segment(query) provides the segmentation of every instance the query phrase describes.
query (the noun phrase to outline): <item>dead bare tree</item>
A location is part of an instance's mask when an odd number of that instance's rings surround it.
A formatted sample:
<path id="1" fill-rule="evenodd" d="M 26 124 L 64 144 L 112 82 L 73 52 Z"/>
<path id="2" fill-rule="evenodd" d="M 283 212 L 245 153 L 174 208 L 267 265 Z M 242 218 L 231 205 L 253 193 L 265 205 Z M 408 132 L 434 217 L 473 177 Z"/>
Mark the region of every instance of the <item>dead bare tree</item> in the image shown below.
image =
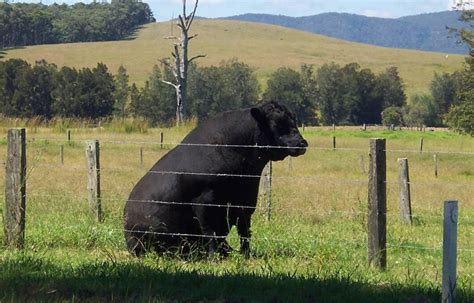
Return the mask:
<path id="1" fill-rule="evenodd" d="M 188 16 L 186 12 L 186 0 L 182 0 L 183 6 L 182 14 L 179 15 L 177 21 L 177 25 L 181 32 L 181 37 L 171 36 L 164 38 L 167 39 L 172 39 L 177 41 L 174 45 L 172 56 L 175 62 L 171 62 L 170 58 L 161 60 L 161 61 L 167 69 L 171 71 L 176 81 L 173 82 L 162 80 L 162 82 L 174 87 L 176 91 L 177 104 L 176 109 L 176 122 L 178 127 L 184 120 L 184 108 L 186 104 L 187 88 L 187 76 L 189 64 L 194 60 L 204 57 L 206 55 L 198 55 L 188 59 L 188 42 L 198 35 L 196 34 L 189 37 L 189 30 L 194 20 L 199 0 L 196 0 L 193 11 Z"/>

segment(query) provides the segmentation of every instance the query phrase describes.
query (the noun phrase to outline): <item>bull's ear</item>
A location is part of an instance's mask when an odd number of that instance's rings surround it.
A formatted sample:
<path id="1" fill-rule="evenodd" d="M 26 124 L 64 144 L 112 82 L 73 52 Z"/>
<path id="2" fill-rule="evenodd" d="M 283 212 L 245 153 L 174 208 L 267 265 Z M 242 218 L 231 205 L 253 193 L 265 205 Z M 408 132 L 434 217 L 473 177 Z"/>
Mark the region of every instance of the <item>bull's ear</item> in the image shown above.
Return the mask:
<path id="1" fill-rule="evenodd" d="M 254 119 L 259 123 L 263 123 L 266 121 L 266 117 L 264 111 L 259 106 L 258 108 L 254 107 L 256 108 L 251 108 L 251 114 Z"/>

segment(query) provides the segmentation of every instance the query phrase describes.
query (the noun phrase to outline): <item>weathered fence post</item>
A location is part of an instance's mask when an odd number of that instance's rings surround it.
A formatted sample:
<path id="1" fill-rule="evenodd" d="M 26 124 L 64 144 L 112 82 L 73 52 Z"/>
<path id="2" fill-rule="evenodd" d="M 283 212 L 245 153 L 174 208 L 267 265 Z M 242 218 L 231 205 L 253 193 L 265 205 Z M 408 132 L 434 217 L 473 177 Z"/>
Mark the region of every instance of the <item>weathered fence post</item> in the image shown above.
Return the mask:
<path id="1" fill-rule="evenodd" d="M 370 141 L 369 162 L 370 160 L 369 171 L 368 206 L 368 261 L 370 266 L 382 269 L 386 268 L 386 139 L 371 139 Z"/>
<path id="2" fill-rule="evenodd" d="M 140 165 L 143 166 L 144 166 L 143 150 L 143 147 L 140 147 Z"/>
<path id="3" fill-rule="evenodd" d="M 438 158 L 436 154 L 434 154 L 434 174 L 437 179 L 438 176 Z"/>
<path id="4" fill-rule="evenodd" d="M 408 159 L 404 158 L 398 159 L 399 179 L 399 201 L 401 218 L 404 223 L 412 224 L 412 221 L 411 196 L 410 189 L 409 168 L 408 163 Z"/>
<path id="5" fill-rule="evenodd" d="M 163 149 L 163 144 L 164 136 L 163 132 L 160 132 L 160 148 Z"/>
<path id="6" fill-rule="evenodd" d="M 264 166 L 263 175 L 263 196 L 265 205 L 265 209 L 266 219 L 269 220 L 271 219 L 271 198 L 272 176 L 272 161 L 269 161 L 265 167 Z"/>
<path id="7" fill-rule="evenodd" d="M 102 222 L 103 217 L 102 210 L 101 201 L 100 178 L 100 148 L 98 139 L 93 141 L 86 141 L 86 156 L 87 160 L 88 180 L 88 198 L 89 204 L 93 212 L 95 217 L 98 222 Z"/>
<path id="8" fill-rule="evenodd" d="M 60 148 L 60 161 L 61 165 L 64 165 L 64 147 L 61 143 Z"/>
<path id="9" fill-rule="evenodd" d="M 67 139 L 69 143 L 71 140 L 71 130 L 67 130 Z"/>
<path id="10" fill-rule="evenodd" d="M 336 149 L 336 136 L 333 136 L 332 142 L 333 148 L 334 149 Z"/>
<path id="11" fill-rule="evenodd" d="M 423 148 L 424 140 L 422 137 L 420 140 L 420 153 L 424 152 L 423 151 Z"/>
<path id="12" fill-rule="evenodd" d="M 3 213 L 3 221 L 5 237 L 5 245 L 8 247 L 22 249 L 24 246 L 25 231 L 26 185 L 26 133 L 24 128 L 20 129 L 9 129 L 7 137 L 7 155 L 6 164 L 5 187 L 5 201 Z"/>
<path id="13" fill-rule="evenodd" d="M 442 295 L 442 303 L 450 303 L 455 302 L 456 294 L 456 274 L 457 252 L 457 232 L 458 210 L 458 201 L 445 201 L 444 206 L 444 216 L 443 239 L 443 248 Z"/>

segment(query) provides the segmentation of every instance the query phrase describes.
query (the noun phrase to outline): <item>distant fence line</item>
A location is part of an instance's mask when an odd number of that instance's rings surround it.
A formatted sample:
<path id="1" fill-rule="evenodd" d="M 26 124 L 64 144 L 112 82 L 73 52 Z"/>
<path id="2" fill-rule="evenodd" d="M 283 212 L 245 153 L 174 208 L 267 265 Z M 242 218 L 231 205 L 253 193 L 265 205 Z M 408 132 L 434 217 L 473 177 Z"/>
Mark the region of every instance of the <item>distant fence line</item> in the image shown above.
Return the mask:
<path id="1" fill-rule="evenodd" d="M 387 201 L 386 158 L 386 139 L 371 139 L 369 149 L 368 200 L 367 229 L 368 262 L 370 266 L 382 269 L 386 269 L 387 239 L 386 241 L 387 212 L 386 199 Z M 5 241 L 8 247 L 23 248 L 25 230 L 26 188 L 26 136 L 25 129 L 9 129 L 8 134 L 8 152 L 6 162 L 5 190 L 4 229 L 6 234 Z M 454 298 L 454 291 L 456 267 L 456 253 L 461 250 L 457 247 L 458 201 L 445 201 L 444 216 L 443 265 L 443 297 Z M 88 164 L 88 200 L 98 222 L 103 220 L 100 184 L 100 147 L 98 139 L 87 143 L 86 148 L 86 156 Z M 229 174 L 221 173 L 191 172 L 163 171 L 149 171 L 148 173 L 164 174 L 210 176 L 240 178 L 260 178 L 260 175 Z M 210 147 L 241 148 L 260 148 L 264 149 L 289 148 L 280 146 L 225 145 L 209 144 L 194 144 L 178 143 L 174 145 Z M 410 199 L 400 199 L 402 217 L 406 223 L 411 224 L 412 218 Z M 138 230 L 130 230 L 130 232 L 148 233 L 181 237 L 206 237 L 203 235 L 194 235 Z M 167 201 L 137 200 L 138 203 L 158 203 L 172 205 L 185 204 L 181 201 Z M 216 205 L 201 204 L 207 207 L 231 207 L 231 205 L 223 203 Z M 408 178 L 400 178 L 399 185 L 406 185 L 410 182 Z M 271 204 L 268 200 L 267 218 L 270 220 Z M 244 208 L 257 208 L 244 205 L 233 205 L 232 207 Z M 403 173 L 408 177 L 408 165 Z M 333 149 L 336 149 L 335 138 L 333 136 Z M 341 149 L 345 150 L 365 150 L 363 149 Z M 159 143 L 163 149 L 163 140 Z M 423 140 L 419 152 L 422 152 Z M 460 153 L 470 155 L 474 153 Z M 122 141 L 108 141 L 112 142 L 124 142 Z M 320 148 L 306 148 L 310 149 L 322 149 Z M 213 238 L 217 236 L 206 236 Z"/>

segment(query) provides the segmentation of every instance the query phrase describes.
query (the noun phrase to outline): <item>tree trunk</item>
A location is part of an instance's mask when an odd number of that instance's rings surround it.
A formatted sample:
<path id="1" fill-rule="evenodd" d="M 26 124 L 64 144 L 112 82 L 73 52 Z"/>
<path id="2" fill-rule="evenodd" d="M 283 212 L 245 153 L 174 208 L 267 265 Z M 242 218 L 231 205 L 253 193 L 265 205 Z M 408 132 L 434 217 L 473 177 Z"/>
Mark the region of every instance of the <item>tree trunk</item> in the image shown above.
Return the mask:
<path id="1" fill-rule="evenodd" d="M 175 78 L 175 83 L 163 80 L 161 81 L 174 87 L 176 91 L 176 125 L 178 126 L 185 120 L 185 107 L 187 104 L 187 76 L 189 63 L 194 60 L 203 56 L 201 55 L 188 59 L 188 44 L 190 40 L 197 36 L 195 35 L 189 37 L 189 30 L 194 19 L 199 0 L 196 0 L 193 12 L 189 15 L 186 14 L 186 0 L 183 0 L 183 14 L 178 16 L 178 21 L 177 25 L 181 31 L 181 37 L 179 38 L 172 36 L 166 38 L 171 39 L 175 39 L 180 42 L 174 45 L 174 51 L 171 53 L 175 60 L 173 67 L 166 59 L 161 61 L 168 69 L 172 71 Z"/>

